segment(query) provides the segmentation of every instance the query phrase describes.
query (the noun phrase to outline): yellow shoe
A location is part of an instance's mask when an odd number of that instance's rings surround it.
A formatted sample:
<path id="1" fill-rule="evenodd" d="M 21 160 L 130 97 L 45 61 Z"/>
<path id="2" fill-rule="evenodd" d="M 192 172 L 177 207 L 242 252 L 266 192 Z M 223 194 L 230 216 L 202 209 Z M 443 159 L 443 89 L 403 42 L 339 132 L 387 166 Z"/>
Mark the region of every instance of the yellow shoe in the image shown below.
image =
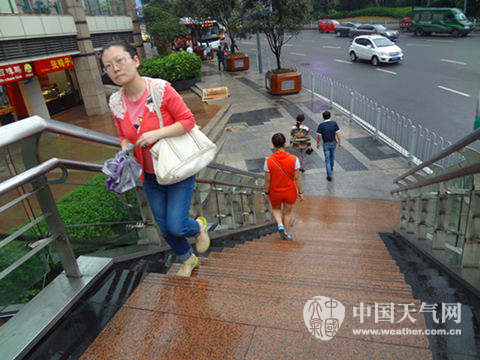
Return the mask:
<path id="1" fill-rule="evenodd" d="M 198 263 L 198 259 L 193 253 L 190 258 L 185 261 L 180 269 L 177 273 L 177 276 L 188 277 L 190 277 L 193 270 L 197 265 Z"/>
<path id="2" fill-rule="evenodd" d="M 200 232 L 199 236 L 197 236 L 196 241 L 196 249 L 199 254 L 206 252 L 209 249 L 210 245 L 210 239 L 208 233 L 207 222 L 205 218 L 203 217 L 197 217 L 196 221 L 199 223 L 201 231 Z"/>

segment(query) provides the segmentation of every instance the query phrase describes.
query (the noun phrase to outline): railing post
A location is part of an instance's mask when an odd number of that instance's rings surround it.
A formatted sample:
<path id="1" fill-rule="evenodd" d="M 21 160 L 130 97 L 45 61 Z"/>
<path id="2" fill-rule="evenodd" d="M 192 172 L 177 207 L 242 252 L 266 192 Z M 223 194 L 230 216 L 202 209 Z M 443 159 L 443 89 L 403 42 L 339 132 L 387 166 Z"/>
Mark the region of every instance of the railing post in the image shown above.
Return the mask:
<path id="1" fill-rule="evenodd" d="M 354 105 L 354 93 L 352 90 L 350 93 L 351 98 L 350 99 L 349 119 L 349 123 L 350 125 L 353 119 Z"/>
<path id="2" fill-rule="evenodd" d="M 413 164 L 416 151 L 416 148 L 417 130 L 416 126 L 412 125 L 411 129 L 412 131 L 410 136 L 409 151 L 408 156 L 409 162 Z"/>
<path id="3" fill-rule="evenodd" d="M 405 230 L 406 232 L 408 221 L 408 206 L 409 202 L 408 191 L 407 191 L 404 196 L 401 200 L 401 208 L 400 225 L 400 229 Z"/>
<path id="4" fill-rule="evenodd" d="M 461 268 L 479 268 L 480 264 L 480 244 L 479 240 L 480 228 L 480 191 L 475 189 L 480 188 L 480 174 L 475 174 L 473 177 L 473 188 L 470 197 L 470 207 L 468 215 L 467 225 L 461 261 Z"/>
<path id="5" fill-rule="evenodd" d="M 379 130 L 381 122 L 381 118 L 382 112 L 380 107 L 377 107 L 376 125 L 375 128 L 375 140 L 379 141 Z"/>
<path id="6" fill-rule="evenodd" d="M 311 92 L 312 94 L 312 98 L 314 97 L 315 87 L 315 76 L 313 70 L 311 74 L 312 74 L 312 76 L 311 80 L 312 86 Z"/>
<path id="7" fill-rule="evenodd" d="M 334 91 L 333 86 L 333 82 L 330 82 L 330 86 L 329 99 L 330 107 L 333 108 L 333 95 Z"/>
<path id="8" fill-rule="evenodd" d="M 428 211 L 428 203 L 429 199 L 423 197 L 420 189 L 420 194 L 418 199 L 417 208 L 417 213 L 416 234 L 416 238 L 420 241 L 426 240 L 427 229 L 428 227 L 426 222 Z"/>
<path id="9" fill-rule="evenodd" d="M 50 232 L 54 240 L 55 246 L 66 275 L 70 277 L 78 278 L 82 276 L 77 263 L 76 259 L 66 232 L 65 226 L 61 218 L 52 193 L 47 180 L 46 176 L 41 176 L 31 183 L 35 189 L 39 189 L 37 196 L 38 203 L 41 209 L 43 214 L 47 215 L 45 221 Z M 41 134 L 37 134 L 27 138 L 22 141 L 22 155 L 24 164 L 27 169 L 31 168 L 40 164 L 38 156 L 38 143 Z"/>

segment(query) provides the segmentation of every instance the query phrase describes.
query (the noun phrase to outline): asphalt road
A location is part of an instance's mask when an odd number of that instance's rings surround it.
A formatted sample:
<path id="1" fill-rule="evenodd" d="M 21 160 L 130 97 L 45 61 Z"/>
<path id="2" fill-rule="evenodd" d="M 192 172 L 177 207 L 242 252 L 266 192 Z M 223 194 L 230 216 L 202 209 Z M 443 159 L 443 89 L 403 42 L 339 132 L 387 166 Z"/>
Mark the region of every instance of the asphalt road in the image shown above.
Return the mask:
<path id="1" fill-rule="evenodd" d="M 382 65 L 375 69 L 369 62 L 350 62 L 347 52 L 351 38 L 338 38 L 331 34 L 321 34 L 317 31 L 303 31 L 282 49 L 282 57 L 288 63 L 305 65 L 319 73 L 323 73 L 355 90 L 411 119 L 413 123 L 418 123 L 453 142 L 468 134 L 473 129 L 474 111 L 480 85 L 480 34 L 471 34 L 465 38 L 454 38 L 443 35 L 418 38 L 408 34 L 401 34 L 398 44 L 404 52 L 405 58 L 402 63 Z M 249 51 L 256 49 L 255 36 L 250 39 L 238 42 L 241 50 Z M 262 37 L 262 48 L 268 47 L 266 39 Z"/>

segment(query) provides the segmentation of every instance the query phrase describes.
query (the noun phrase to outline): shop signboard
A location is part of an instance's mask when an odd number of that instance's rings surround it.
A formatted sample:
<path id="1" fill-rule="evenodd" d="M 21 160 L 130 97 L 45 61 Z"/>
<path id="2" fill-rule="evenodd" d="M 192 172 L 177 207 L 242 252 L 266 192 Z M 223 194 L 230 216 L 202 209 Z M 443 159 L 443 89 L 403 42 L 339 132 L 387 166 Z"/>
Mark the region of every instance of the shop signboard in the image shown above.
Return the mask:
<path id="1" fill-rule="evenodd" d="M 54 58 L 39 60 L 34 62 L 35 71 L 37 75 L 41 75 L 53 72 L 69 69 L 73 68 L 74 66 L 71 56 L 68 55 Z"/>
<path id="2" fill-rule="evenodd" d="M 15 82 L 33 77 L 34 75 L 32 65 L 29 63 L 18 63 L 20 64 L 15 64 L 0 66 L 0 85 L 4 85 L 13 82 Z"/>

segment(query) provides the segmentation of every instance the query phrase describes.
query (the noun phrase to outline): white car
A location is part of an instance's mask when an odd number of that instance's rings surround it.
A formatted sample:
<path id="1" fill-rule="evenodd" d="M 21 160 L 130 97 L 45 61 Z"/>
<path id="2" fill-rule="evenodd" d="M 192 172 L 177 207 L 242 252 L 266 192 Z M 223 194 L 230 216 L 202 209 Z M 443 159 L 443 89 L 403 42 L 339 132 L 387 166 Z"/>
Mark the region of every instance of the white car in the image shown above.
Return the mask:
<path id="1" fill-rule="evenodd" d="M 366 35 L 355 37 L 351 44 L 348 51 L 351 61 L 355 61 L 359 59 L 369 60 L 372 65 L 376 66 L 380 63 L 396 63 L 402 61 L 404 56 L 402 49 L 386 37 L 379 35 Z"/>

